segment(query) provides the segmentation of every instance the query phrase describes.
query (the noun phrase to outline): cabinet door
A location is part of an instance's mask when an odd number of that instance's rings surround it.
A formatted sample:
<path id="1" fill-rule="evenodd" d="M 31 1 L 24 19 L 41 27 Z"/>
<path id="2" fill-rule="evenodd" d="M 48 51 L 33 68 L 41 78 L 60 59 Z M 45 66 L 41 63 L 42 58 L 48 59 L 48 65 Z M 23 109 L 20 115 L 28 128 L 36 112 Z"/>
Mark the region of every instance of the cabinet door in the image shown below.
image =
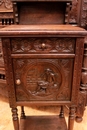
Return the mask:
<path id="1" fill-rule="evenodd" d="M 15 81 L 16 91 L 17 101 L 28 100 L 47 100 L 64 101 L 70 101 L 70 95 L 72 86 L 72 82 L 73 66 L 73 59 L 30 59 L 26 58 L 28 59 L 14 59 L 13 61 L 14 71 Z"/>

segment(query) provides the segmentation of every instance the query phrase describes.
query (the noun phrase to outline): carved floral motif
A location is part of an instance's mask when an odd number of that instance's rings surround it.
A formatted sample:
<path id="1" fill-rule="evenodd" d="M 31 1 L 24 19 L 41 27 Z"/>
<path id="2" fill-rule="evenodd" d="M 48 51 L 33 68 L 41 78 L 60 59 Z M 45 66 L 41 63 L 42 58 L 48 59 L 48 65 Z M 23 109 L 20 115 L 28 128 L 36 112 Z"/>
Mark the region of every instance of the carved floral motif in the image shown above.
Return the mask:
<path id="1" fill-rule="evenodd" d="M 20 38 L 14 38 L 11 40 L 12 44 L 12 52 L 15 53 L 19 52 L 21 53 L 25 52 L 26 53 L 30 52 L 28 53 L 33 52 L 40 52 L 44 51 L 52 53 L 50 52 L 61 52 L 65 53 L 69 52 L 70 53 L 74 53 L 75 39 L 73 38 L 74 39 L 68 38 L 61 38 L 63 39 L 59 38 L 25 38 L 27 39 L 23 38 L 24 39 Z M 44 48 L 43 50 L 43 46 L 44 44 Z"/>

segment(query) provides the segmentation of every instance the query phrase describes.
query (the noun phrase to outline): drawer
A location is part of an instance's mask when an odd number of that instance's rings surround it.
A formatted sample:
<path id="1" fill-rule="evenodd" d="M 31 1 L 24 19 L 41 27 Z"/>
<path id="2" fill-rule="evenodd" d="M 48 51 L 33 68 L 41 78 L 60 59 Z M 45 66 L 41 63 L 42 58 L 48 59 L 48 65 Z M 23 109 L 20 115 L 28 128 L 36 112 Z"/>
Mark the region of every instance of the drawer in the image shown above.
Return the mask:
<path id="1" fill-rule="evenodd" d="M 27 59 L 16 59 L 18 58 L 14 59 L 13 60 L 14 77 L 16 92 L 16 97 L 17 101 L 69 101 L 71 100 L 72 82 L 73 69 L 74 59 Z"/>
<path id="2" fill-rule="evenodd" d="M 48 37 L 48 38 L 43 37 L 39 38 L 37 37 L 35 38 L 12 38 L 11 41 L 11 50 L 12 54 L 18 53 L 20 54 L 37 53 L 65 53 L 63 54 L 67 53 L 74 54 L 75 50 L 74 51 L 75 47 L 75 38 L 61 38 L 51 37 L 53 38 Z"/>

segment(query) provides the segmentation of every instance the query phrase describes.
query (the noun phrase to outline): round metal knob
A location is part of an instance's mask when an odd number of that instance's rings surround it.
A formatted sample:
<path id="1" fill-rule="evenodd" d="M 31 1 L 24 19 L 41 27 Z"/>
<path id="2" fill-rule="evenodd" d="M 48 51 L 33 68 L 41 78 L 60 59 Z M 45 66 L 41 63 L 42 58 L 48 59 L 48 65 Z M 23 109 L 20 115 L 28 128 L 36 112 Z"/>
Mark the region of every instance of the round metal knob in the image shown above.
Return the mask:
<path id="1" fill-rule="evenodd" d="M 20 85 L 21 83 L 20 79 L 17 79 L 16 82 L 17 85 Z"/>
<path id="2" fill-rule="evenodd" d="M 42 43 L 41 48 L 44 49 L 46 48 L 46 44 L 44 43 Z"/>

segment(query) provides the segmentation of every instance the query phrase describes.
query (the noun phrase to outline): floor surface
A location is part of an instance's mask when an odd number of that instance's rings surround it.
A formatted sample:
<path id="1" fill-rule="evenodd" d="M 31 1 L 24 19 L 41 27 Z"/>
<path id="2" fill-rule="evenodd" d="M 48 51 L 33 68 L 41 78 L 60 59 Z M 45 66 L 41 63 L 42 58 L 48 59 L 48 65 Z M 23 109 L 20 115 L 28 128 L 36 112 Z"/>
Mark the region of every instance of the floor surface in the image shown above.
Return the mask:
<path id="1" fill-rule="evenodd" d="M 8 99 L 4 97 L 0 96 L 0 130 L 14 130 L 13 127 L 12 121 L 11 110 L 9 106 Z M 25 107 L 26 115 L 54 115 L 58 114 L 59 110 L 59 107 Z M 74 130 L 87 130 L 87 107 L 84 114 L 84 116 L 83 121 L 81 123 L 77 123 L 75 122 L 74 126 Z M 68 112 L 66 108 L 65 107 L 66 119 L 67 121 L 67 115 L 68 115 L 67 111 Z M 18 113 L 20 116 L 20 107 L 18 107 L 19 113 Z"/>

